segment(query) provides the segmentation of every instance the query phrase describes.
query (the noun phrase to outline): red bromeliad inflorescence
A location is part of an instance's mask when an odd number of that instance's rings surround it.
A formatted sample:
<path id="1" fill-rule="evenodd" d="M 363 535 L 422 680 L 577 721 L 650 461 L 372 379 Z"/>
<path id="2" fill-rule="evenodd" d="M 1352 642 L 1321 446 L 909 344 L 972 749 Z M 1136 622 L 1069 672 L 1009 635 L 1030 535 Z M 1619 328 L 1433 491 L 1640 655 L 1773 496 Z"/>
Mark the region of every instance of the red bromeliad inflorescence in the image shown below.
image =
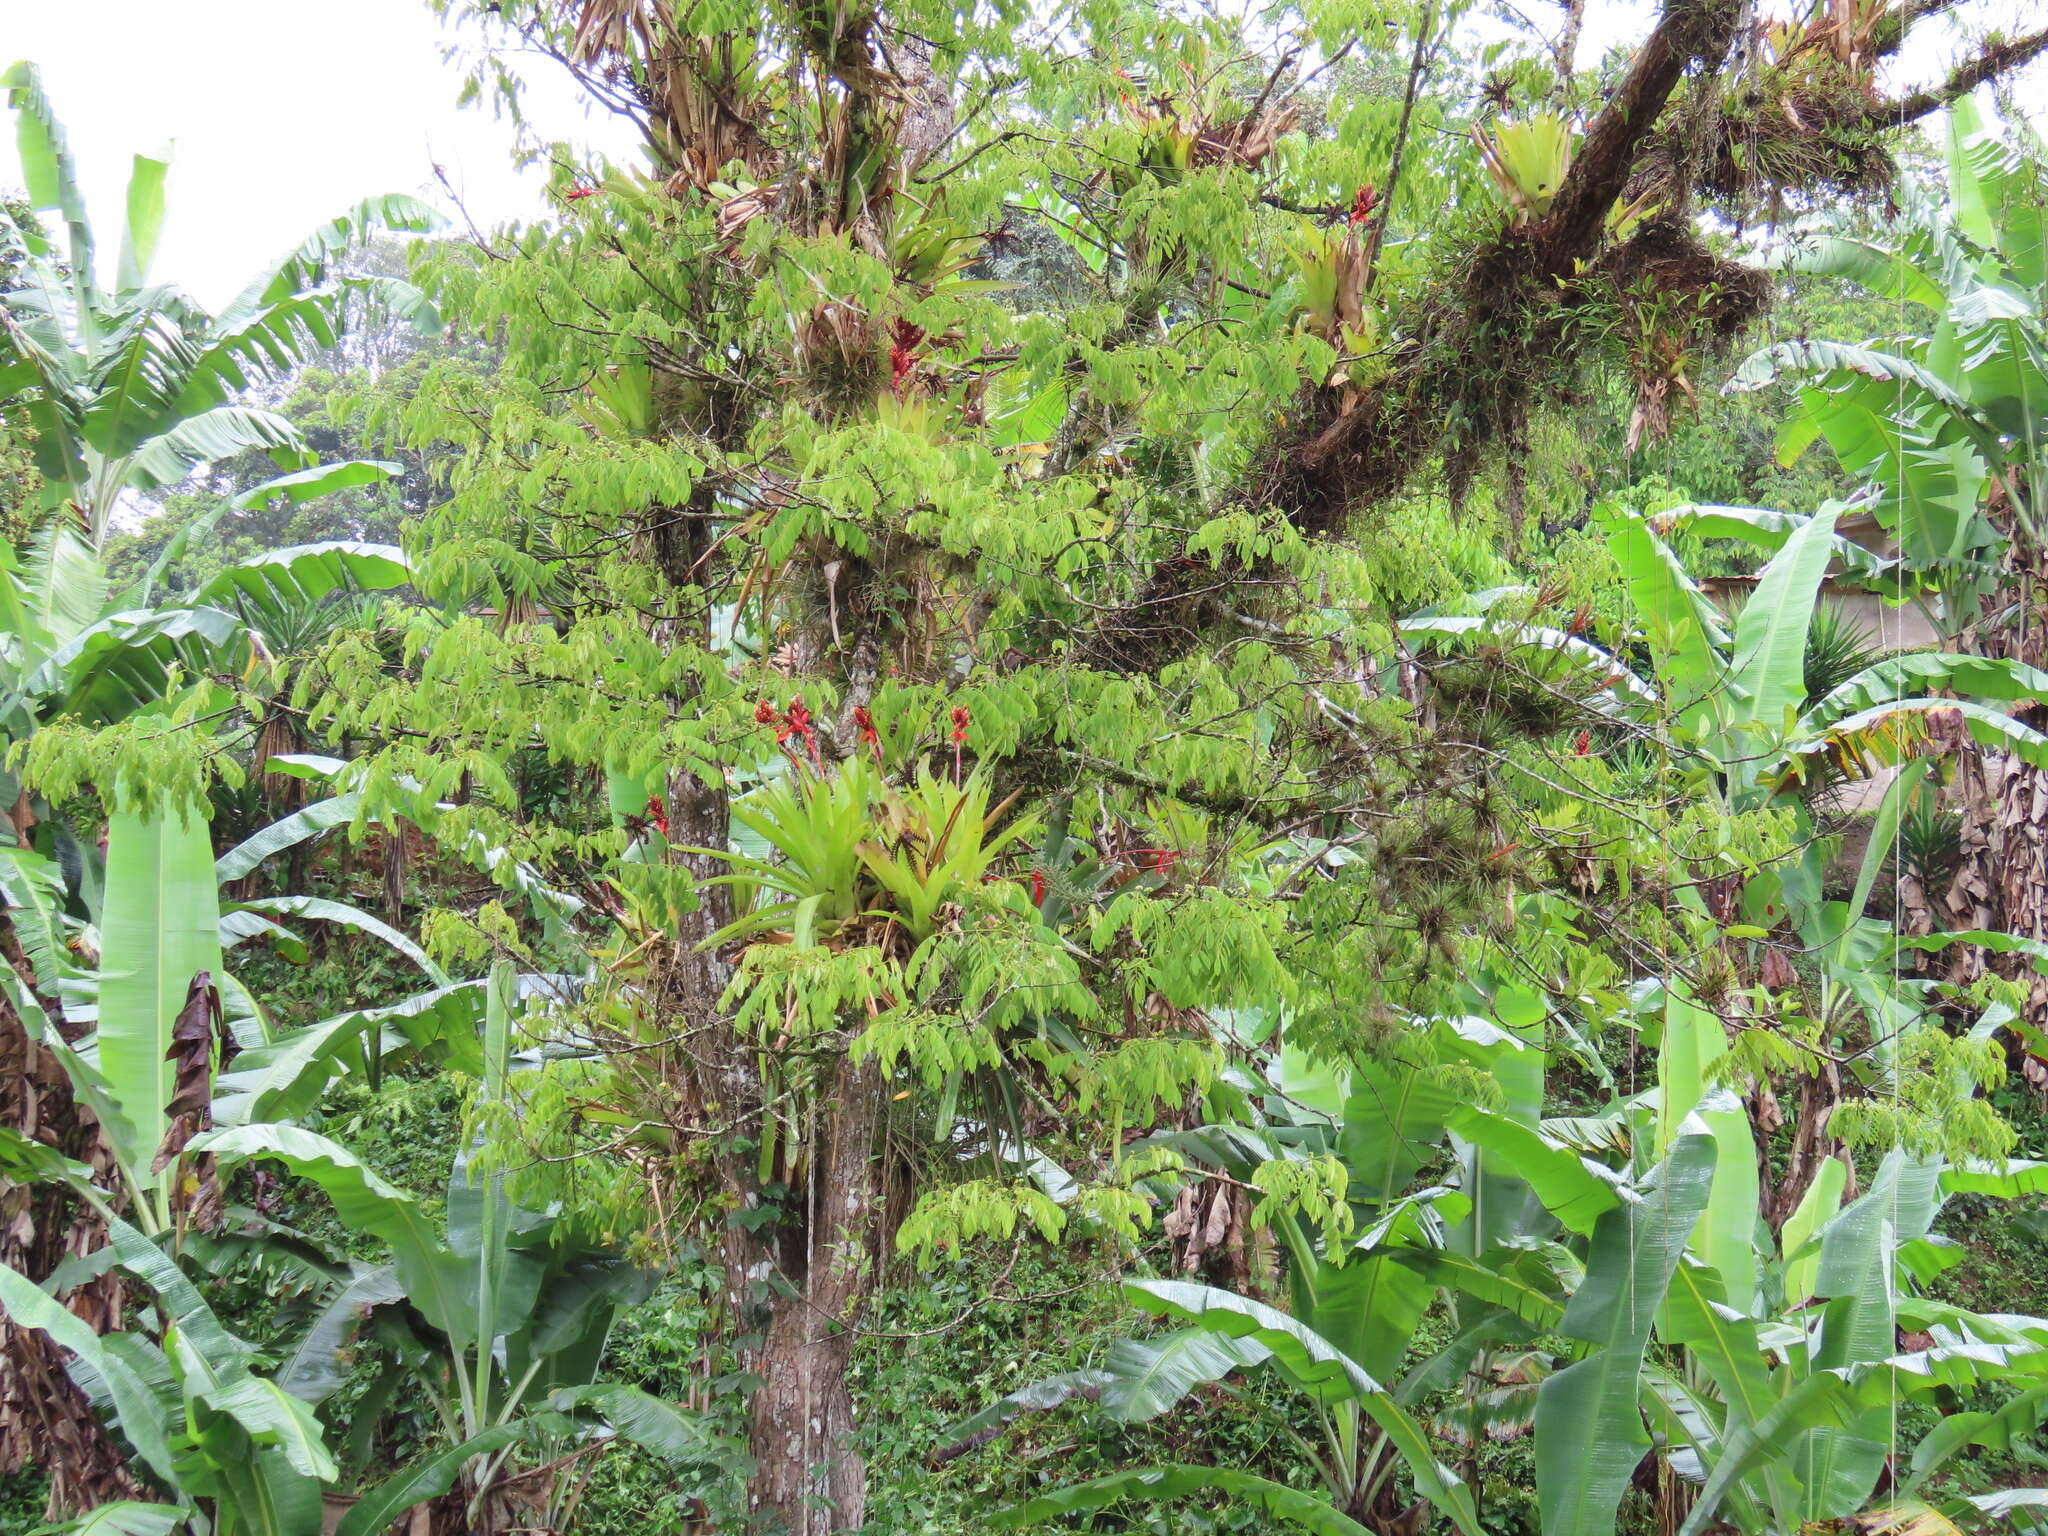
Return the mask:
<path id="1" fill-rule="evenodd" d="M 1577 734 L 1574 745 L 1574 755 L 1587 755 L 1590 749 L 1591 743 L 1590 731 L 1582 728 Z"/>
<path id="2" fill-rule="evenodd" d="M 955 761 L 955 780 L 957 786 L 962 780 L 962 751 L 967 739 L 972 716 L 965 705 L 956 705 L 951 708 L 952 738 Z"/>
<path id="3" fill-rule="evenodd" d="M 1354 227 L 1367 223 L 1377 203 L 1375 188 L 1368 182 L 1357 189 L 1348 222 Z"/>
<path id="4" fill-rule="evenodd" d="M 778 743 L 784 743 L 792 736 L 801 739 L 815 766 L 822 766 L 818 750 L 815 730 L 811 722 L 811 716 L 800 696 L 792 696 L 777 732 Z"/>
<path id="5" fill-rule="evenodd" d="M 583 184 L 571 185 L 564 191 L 564 199 L 573 201 L 597 195 L 600 190 L 597 186 Z"/>
<path id="6" fill-rule="evenodd" d="M 893 325 L 890 356 L 892 393 L 900 399 L 905 386 L 917 365 L 917 349 L 926 338 L 926 331 L 904 319 L 899 318 Z"/>
<path id="7" fill-rule="evenodd" d="M 649 821 L 665 838 L 669 835 L 670 827 L 662 797 L 658 795 L 650 795 L 647 802 L 647 816 Z"/>
<path id="8" fill-rule="evenodd" d="M 822 772 L 822 765 L 811 715 L 800 696 L 793 696 L 786 709 L 779 714 L 771 702 L 765 699 L 758 701 L 754 713 L 756 723 L 774 726 L 776 743 L 790 758 L 793 764 L 801 766 L 802 760 L 789 745 L 792 738 L 800 740 L 808 752 L 813 766 Z"/>
<path id="9" fill-rule="evenodd" d="M 878 766 L 883 762 L 878 732 L 870 712 L 866 707 L 856 705 L 852 711 L 852 718 L 857 728 L 860 741 L 869 748 Z"/>

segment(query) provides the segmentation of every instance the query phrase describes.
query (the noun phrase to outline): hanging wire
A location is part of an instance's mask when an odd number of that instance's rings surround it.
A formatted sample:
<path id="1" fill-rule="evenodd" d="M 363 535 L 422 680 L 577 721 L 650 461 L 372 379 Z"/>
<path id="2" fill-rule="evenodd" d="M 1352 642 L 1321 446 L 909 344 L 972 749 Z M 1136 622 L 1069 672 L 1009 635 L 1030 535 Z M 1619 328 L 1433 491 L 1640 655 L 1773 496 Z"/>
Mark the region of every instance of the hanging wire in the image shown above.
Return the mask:
<path id="1" fill-rule="evenodd" d="M 1897 1244 L 1905 1169 L 1902 1149 L 1902 1086 L 1899 1078 L 1902 1018 L 1892 1040 L 1890 1073 L 1893 1102 L 1893 1147 L 1890 1155 L 1899 1161 L 1891 1186 L 1891 1227 L 1893 1247 L 1884 1251 L 1886 1293 L 1891 1331 L 1890 1350 L 1897 1350 Z M 1894 766 L 1891 791 L 1903 796 L 1892 824 L 1893 900 L 1892 984 L 1889 995 L 1894 1007 L 1902 989 L 1903 947 L 1897 941 L 1904 916 L 1905 764 Z M 1906 333 L 1906 292 L 1907 242 L 1900 230 L 1892 240 L 1894 333 L 1903 340 Z M 1886 1380 L 1888 1412 L 1888 1496 L 1896 1490 L 1900 1427 L 1896 1371 L 1893 1367 Z M 1905 470 L 1904 379 L 1895 379 L 1895 415 L 1892 441 L 1894 486 L 1902 484 Z M 1904 648 L 1903 607 L 1889 615 L 1894 632 L 1888 649 Z M 1894 668 L 1894 715 L 1905 696 L 1903 669 Z M 1880 604 L 1878 623 L 1880 644 L 1885 643 L 1886 609 Z"/>

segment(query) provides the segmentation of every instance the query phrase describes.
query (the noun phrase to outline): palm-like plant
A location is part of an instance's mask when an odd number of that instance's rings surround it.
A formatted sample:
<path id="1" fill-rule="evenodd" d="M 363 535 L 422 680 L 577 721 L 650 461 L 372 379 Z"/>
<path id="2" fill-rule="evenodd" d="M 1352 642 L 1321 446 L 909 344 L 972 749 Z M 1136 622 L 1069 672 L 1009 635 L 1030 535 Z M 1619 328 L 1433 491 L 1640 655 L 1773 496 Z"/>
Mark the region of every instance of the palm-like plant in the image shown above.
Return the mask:
<path id="1" fill-rule="evenodd" d="M 135 157 L 115 283 L 101 282 L 94 237 L 67 144 L 34 65 L 23 61 L 0 77 L 17 120 L 21 170 L 31 208 L 54 215 L 64 234 L 59 241 L 0 212 L 0 246 L 12 260 L 14 289 L 0 296 L 0 409 L 28 424 L 51 511 L 67 508 L 95 551 L 103 545 L 122 494 L 175 484 L 196 464 L 255 449 L 271 454 L 284 468 L 305 468 L 313 461 L 298 430 L 274 412 L 234 403 L 233 395 L 335 342 L 351 306 L 372 303 L 432 330 L 438 324 L 432 307 L 412 285 L 391 278 L 339 276 L 334 260 L 372 226 L 423 232 L 436 226 L 439 217 L 416 199 L 393 195 L 361 202 L 266 267 L 216 316 L 174 287 L 150 283 L 149 271 L 164 223 L 167 160 Z"/>

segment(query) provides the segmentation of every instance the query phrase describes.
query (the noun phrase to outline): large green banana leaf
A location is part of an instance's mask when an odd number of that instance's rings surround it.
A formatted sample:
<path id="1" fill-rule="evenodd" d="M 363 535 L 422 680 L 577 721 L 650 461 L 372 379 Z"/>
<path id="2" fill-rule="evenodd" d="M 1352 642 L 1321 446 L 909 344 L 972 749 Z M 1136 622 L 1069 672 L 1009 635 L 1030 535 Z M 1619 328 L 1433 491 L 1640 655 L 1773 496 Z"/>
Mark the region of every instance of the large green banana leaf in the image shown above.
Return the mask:
<path id="1" fill-rule="evenodd" d="M 1532 1190 L 1546 1211 L 1573 1232 L 1590 1233 L 1604 1214 L 1623 1202 L 1614 1175 L 1602 1165 L 1531 1126 L 1468 1103 L 1451 1112 L 1449 1127 L 1462 1141 L 1477 1149 L 1497 1174 L 1495 1204 L 1507 1203 L 1517 1191 L 1516 1185 Z M 1488 1236 L 1470 1250 L 1481 1255 L 1497 1241 L 1517 1230 L 1518 1221 L 1503 1218 L 1488 1223 L 1483 1229 Z M 1513 1217 L 1521 1216 L 1523 1205 L 1517 1200 L 1509 1207 Z M 1490 1169 L 1483 1163 L 1482 1176 Z"/>
<path id="2" fill-rule="evenodd" d="M 397 1518 L 408 1510 L 449 1492 L 465 1466 L 473 1460 L 502 1450 L 526 1438 L 531 1428 L 524 1421 L 492 1427 L 440 1452 L 421 1459 L 360 1497 L 337 1525 L 335 1536 L 383 1536 Z"/>
<path id="3" fill-rule="evenodd" d="M 1925 732 L 1916 718 L 1935 712 L 1952 712 L 1979 745 L 2010 754 L 2035 767 L 2048 768 L 2048 735 L 1992 708 L 1967 699 L 1908 698 L 1859 711 L 1807 732 L 1802 721 L 1801 736 L 1784 747 L 1788 758 L 1798 768 L 1815 756 L 1831 753 L 1860 763 L 1867 759 L 1882 763 L 1897 761 Z"/>
<path id="4" fill-rule="evenodd" d="M 363 799 L 361 791 L 353 791 L 314 802 L 263 828 L 219 857 L 215 863 L 215 880 L 223 884 L 246 875 L 275 854 L 339 826 L 346 826 L 359 815 Z"/>
<path id="5" fill-rule="evenodd" d="M 92 1373 L 113 1407 L 122 1434 L 154 1475 L 172 1487 L 177 1485 L 177 1461 L 164 1427 L 163 1408 L 155 1390 L 122 1353 L 112 1349 L 93 1328 L 18 1272 L 0 1265 L 0 1307 L 17 1326 L 42 1330 L 74 1357 L 74 1371 L 81 1366 Z"/>
<path id="6" fill-rule="evenodd" d="M 395 546 L 354 541 L 331 541 L 273 550 L 229 566 L 192 593 L 191 603 L 233 611 L 261 630 L 290 610 L 308 608 L 336 592 L 390 590 L 411 580 L 411 566 L 403 550 Z"/>
<path id="7" fill-rule="evenodd" d="M 1271 1352 L 1271 1362 L 1290 1383 L 1324 1405 L 1354 1404 L 1370 1418 L 1400 1453 L 1419 1493 L 1430 1500 L 1469 1536 L 1479 1536 L 1479 1523 L 1469 1488 L 1438 1461 L 1418 1423 L 1363 1368 L 1315 1330 L 1287 1314 L 1236 1293 L 1190 1282 L 1163 1280 L 1126 1281 L 1125 1295 L 1132 1303 L 1155 1315 L 1177 1318 L 1235 1339 L 1255 1341 Z"/>
<path id="8" fill-rule="evenodd" d="M 1801 717 L 1800 728 L 1806 735 L 1824 731 L 1846 717 L 1925 695 L 1936 689 L 1950 689 L 1969 698 L 2009 702 L 2023 699 L 2048 700 L 2048 673 L 2011 659 L 1933 652 L 1913 652 L 1888 658 L 1857 673 L 1816 701 Z"/>
<path id="9" fill-rule="evenodd" d="M 686 1413 L 667 1402 L 631 1385 L 606 1381 L 562 1389 L 552 1394 L 548 1405 L 557 1412 L 592 1410 L 620 1437 L 669 1461 L 710 1458 L 718 1449 L 710 1421 L 702 1414 Z"/>
<path id="10" fill-rule="evenodd" d="M 65 1529 L 65 1536 L 167 1536 L 190 1518 L 194 1512 L 190 1507 L 129 1501 L 117 1501 L 95 1507 Z"/>
<path id="11" fill-rule="evenodd" d="M 1379 1208 L 1401 1195 L 1443 1142 L 1447 1116 L 1460 1100 L 1425 1064 L 1398 1058 L 1385 1064 L 1366 1058 L 1355 1063 L 1337 1137 L 1339 1154 L 1348 1174 L 1347 1192 L 1353 1197 Z"/>
<path id="12" fill-rule="evenodd" d="M 294 1120 L 310 1110 L 336 1078 L 368 1050 L 381 1056 L 409 1047 L 447 1046 L 459 1067 L 475 1069 L 475 1036 L 483 1017 L 484 993 L 480 982 L 439 987 L 382 1007 L 353 1010 L 280 1035 L 275 1040 L 240 1052 L 216 1078 L 213 1116 L 223 1126 Z"/>
<path id="13" fill-rule="evenodd" d="M 1766 264 L 1781 270 L 1830 276 L 1852 281 L 1877 296 L 1938 310 L 1945 306 L 1946 296 L 1940 285 L 1919 270 L 1918 264 L 1901 258 L 1901 253 L 1862 239 L 1842 235 L 1802 233 L 1769 257 Z"/>
<path id="14" fill-rule="evenodd" d="M 1657 661 L 1657 675 L 1664 681 L 1666 701 L 1683 727 L 1694 730 L 1703 719 L 1717 718 L 1725 678 L 1727 637 L 1717 611 L 1643 519 L 1626 513 L 1607 517 L 1603 524 L 1610 553 L 1620 572 L 1634 612 Z"/>
<path id="15" fill-rule="evenodd" d="M 1617 657 L 1578 636 L 1550 627 L 1517 623 L 1491 616 L 1417 615 L 1397 624 L 1395 632 L 1418 647 L 1464 642 L 1483 643 L 1510 650 L 1534 652 L 1538 657 L 1558 657 L 1593 687 L 1635 704 L 1655 703 L 1657 692 Z"/>
<path id="16" fill-rule="evenodd" d="M 192 1282 L 166 1252 L 118 1218 L 109 1223 L 110 1236 L 121 1265 L 153 1288 L 165 1316 L 167 1341 L 175 1340 L 186 1367 L 186 1390 L 237 1421 L 259 1445 L 277 1445 L 292 1470 L 302 1477 L 329 1482 L 339 1471 L 325 1445 L 323 1430 L 307 1405 L 247 1368 L 247 1348 L 227 1332 Z"/>
<path id="17" fill-rule="evenodd" d="M 205 821 L 178 811 L 154 817 L 121 810 L 110 819 L 98 989 L 99 1024 L 95 1042 L 95 1064 L 118 1120 L 105 1129 L 124 1168 L 139 1190 L 153 1187 L 157 1177 L 149 1169 L 167 1130 L 166 1108 L 173 1094 L 172 1027 L 197 972 L 219 977 L 222 969 L 211 843 Z"/>
<path id="18" fill-rule="evenodd" d="M 402 1301 L 405 1293 L 392 1266 L 362 1267 L 332 1292 L 279 1364 L 274 1378 L 280 1387 L 305 1402 L 316 1406 L 346 1383 L 350 1373 L 348 1349 L 359 1327 L 375 1308 Z"/>
<path id="19" fill-rule="evenodd" d="M 997 1529 L 1032 1525 L 1070 1514 L 1098 1510 L 1122 1500 L 1163 1500 L 1201 1493 L 1221 1493 L 1240 1506 L 1256 1507 L 1315 1536 L 1372 1536 L 1370 1528 L 1341 1513 L 1323 1496 L 1240 1471 L 1206 1466 L 1167 1465 L 1106 1475 L 1035 1497 L 1023 1505 L 997 1512 L 990 1520 Z"/>
<path id="20" fill-rule="evenodd" d="M 1728 1303 L 1745 1313 L 1753 1313 L 1759 1278 L 1755 1241 L 1760 1184 L 1753 1137 L 1747 1112 L 1729 1090 L 1710 1086 L 1713 1064 L 1728 1053 L 1726 1030 L 1721 1018 L 1687 997 L 1675 985 L 1667 990 L 1659 1063 L 1658 1154 L 1667 1153 L 1688 1117 L 1696 1114 L 1714 1137 L 1717 1149 L 1711 1194 L 1694 1239 L 1695 1250 L 1720 1276 Z"/>
<path id="21" fill-rule="evenodd" d="M 1001 1509 L 990 1520 L 994 1527 L 1031 1526 L 1090 1509 L 1103 1509 L 1121 1499 L 1179 1499 L 1191 1493 L 1225 1493 L 1235 1503 L 1260 1509 L 1316 1536 L 1373 1536 L 1371 1532 L 1319 1495 L 1220 1466 L 1149 1466 L 1133 1473 L 1114 1473 L 1043 1494 L 1013 1509 Z"/>
<path id="22" fill-rule="evenodd" d="M 1681 1125 L 1666 1156 L 1632 1199 L 1603 1214 L 1593 1232 L 1585 1276 L 1559 1324 L 1559 1332 L 1593 1346 L 1584 1358 L 1545 1379 L 1536 1395 L 1535 1434 L 1538 1501 L 1544 1536 L 1611 1536 L 1621 1495 L 1649 1444 L 1638 1409 L 1641 1371 L 1652 1323 L 1712 1188 L 1716 1143 L 1712 1132 L 1696 1118 Z"/>
<path id="23" fill-rule="evenodd" d="M 1768 551 L 1776 551 L 1811 521 L 1810 515 L 1768 509 L 1711 504 L 1684 504 L 1654 515 L 1649 521 L 1653 530 L 1661 534 L 1682 528 L 1703 537 L 1737 539 Z M 1828 540 L 1833 562 L 1839 569 L 1838 579 L 1879 592 L 1901 593 L 1899 562 L 1876 554 L 1835 532 Z"/>
<path id="24" fill-rule="evenodd" d="M 1726 716 L 1730 728 L 1757 727 L 1771 737 L 1787 732 L 1805 696 L 1804 661 L 1811 618 L 1833 551 L 1835 514 L 1823 511 L 1792 533 L 1765 567 L 1752 594 L 1738 616 L 1726 685 L 1729 695 Z"/>
<path id="25" fill-rule="evenodd" d="M 338 1144 L 315 1133 L 287 1125 L 250 1124 L 204 1133 L 189 1144 L 191 1153 L 211 1153 L 225 1163 L 250 1158 L 271 1158 L 319 1186 L 328 1196 L 345 1227 L 370 1232 L 390 1246 L 394 1265 L 409 1298 L 430 1323 L 464 1348 L 477 1337 L 477 1304 L 473 1266 L 454 1253 L 414 1197 L 386 1182 Z"/>
<path id="26" fill-rule="evenodd" d="M 245 626 L 234 615 L 212 608 L 184 608 L 117 614 L 100 619 L 52 650 L 36 667 L 24 674 L 0 707 L 9 716 L 27 708 L 45 719 L 67 714 L 94 725 L 122 719 L 163 700 L 176 675 L 192 681 L 218 671 L 236 675 L 246 672 L 251 656 Z"/>

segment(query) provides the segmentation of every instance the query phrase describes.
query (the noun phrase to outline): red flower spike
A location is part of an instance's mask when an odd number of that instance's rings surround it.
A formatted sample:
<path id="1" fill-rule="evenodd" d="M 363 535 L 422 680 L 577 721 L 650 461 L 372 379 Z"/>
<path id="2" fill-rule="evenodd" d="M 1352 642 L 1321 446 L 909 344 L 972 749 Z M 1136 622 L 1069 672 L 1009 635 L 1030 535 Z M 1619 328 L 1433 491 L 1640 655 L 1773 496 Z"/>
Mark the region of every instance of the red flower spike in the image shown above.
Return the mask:
<path id="1" fill-rule="evenodd" d="M 1588 754 L 1591 744 L 1590 731 L 1582 728 L 1576 735 L 1574 747 L 1574 755 L 1584 756 Z"/>
<path id="2" fill-rule="evenodd" d="M 769 724 L 774 722 L 776 718 L 776 713 L 771 703 L 765 699 L 757 703 L 753 716 L 758 724 Z"/>
<path id="3" fill-rule="evenodd" d="M 778 727 L 777 738 L 779 744 L 786 743 L 793 734 L 802 740 L 815 766 L 823 771 L 811 715 L 800 696 L 793 696 Z"/>
<path id="4" fill-rule="evenodd" d="M 577 184 L 567 188 L 563 194 L 566 200 L 573 201 L 597 195 L 600 190 L 597 186 L 585 184 Z"/>
<path id="5" fill-rule="evenodd" d="M 1031 898 L 1034 906 L 1042 906 L 1045 900 L 1047 886 L 1045 878 L 1041 871 L 1034 869 L 1031 873 L 1030 878 Z"/>
<path id="6" fill-rule="evenodd" d="M 1349 223 L 1355 227 L 1368 221 L 1377 203 L 1375 188 L 1369 182 L 1360 186 L 1357 190 L 1349 217 Z"/>
<path id="7" fill-rule="evenodd" d="M 962 704 L 951 708 L 952 738 L 955 760 L 955 780 L 957 785 L 962 781 L 962 750 L 967 738 L 971 718 L 968 708 Z"/>
<path id="8" fill-rule="evenodd" d="M 647 802 L 647 815 L 650 822 L 665 838 L 669 835 L 670 827 L 662 797 L 658 795 L 650 795 Z"/>
<path id="9" fill-rule="evenodd" d="M 915 370 L 918 360 L 917 349 L 926 338 L 926 331 L 904 319 L 899 318 L 893 325 L 890 355 L 891 377 L 891 391 L 900 399 L 906 386 Z"/>
<path id="10" fill-rule="evenodd" d="M 870 749 L 878 765 L 883 761 L 878 733 L 869 710 L 863 706 L 855 706 L 852 712 L 852 717 L 857 729 L 860 741 Z"/>

